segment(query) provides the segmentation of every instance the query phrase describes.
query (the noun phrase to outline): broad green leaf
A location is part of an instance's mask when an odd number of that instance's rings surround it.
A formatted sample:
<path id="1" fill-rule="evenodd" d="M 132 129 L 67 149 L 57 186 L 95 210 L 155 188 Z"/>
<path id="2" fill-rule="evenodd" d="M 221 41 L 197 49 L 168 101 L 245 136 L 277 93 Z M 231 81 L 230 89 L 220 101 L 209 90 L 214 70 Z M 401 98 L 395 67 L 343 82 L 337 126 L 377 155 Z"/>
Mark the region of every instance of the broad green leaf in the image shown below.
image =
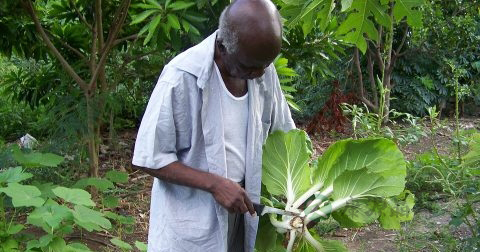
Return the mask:
<path id="1" fill-rule="evenodd" d="M 110 238 L 110 242 L 120 248 L 125 250 L 129 250 L 133 249 L 131 245 L 127 243 L 116 237 L 111 239 Z"/>
<path id="2" fill-rule="evenodd" d="M 419 7 L 423 4 L 423 0 L 395 0 L 395 4 L 394 6 L 393 13 L 397 22 L 401 21 L 402 19 L 406 17 L 407 21 L 408 24 L 413 27 L 421 27 L 422 25 L 422 12 L 417 8 Z"/>
<path id="3" fill-rule="evenodd" d="M 31 173 L 24 173 L 22 167 L 16 167 L 14 168 L 10 168 L 7 170 L 0 173 L 0 183 L 17 183 L 30 178 L 33 176 Z"/>
<path id="4" fill-rule="evenodd" d="M 209 19 L 203 16 L 201 16 L 195 13 L 188 13 L 182 16 L 190 22 L 197 23 L 201 23 L 209 20 Z"/>
<path id="5" fill-rule="evenodd" d="M 104 196 L 102 200 L 102 203 L 105 207 L 110 208 L 114 208 L 118 206 L 119 202 L 118 198 L 113 196 Z"/>
<path id="6" fill-rule="evenodd" d="M 64 158 L 65 157 L 60 156 L 50 153 L 40 153 L 36 152 L 28 153 L 24 153 L 18 148 L 13 148 L 13 156 L 15 160 L 23 166 L 26 167 L 45 167 L 43 166 L 52 167 L 56 167 L 61 163 L 63 162 Z"/>
<path id="7" fill-rule="evenodd" d="M 345 21 L 341 24 L 336 33 L 342 39 L 347 42 L 355 45 L 364 53 L 366 52 L 367 44 L 364 35 L 365 33 L 369 39 L 376 41 L 378 40 L 378 32 L 374 24 L 370 18 L 372 15 L 380 24 L 385 25 L 389 21 L 385 7 L 380 5 L 377 0 L 357 0 L 352 2 L 350 13 Z"/>
<path id="8" fill-rule="evenodd" d="M 263 169 L 262 182 L 270 193 L 274 195 L 283 195 L 287 197 L 287 202 L 292 203 L 309 188 L 310 174 L 310 169 L 308 163 L 311 153 L 311 143 L 304 131 L 297 130 L 293 130 L 286 133 L 281 131 L 277 131 L 271 134 L 267 139 L 263 149 L 263 161 L 262 165 Z"/>
<path id="9" fill-rule="evenodd" d="M 64 252 L 67 250 L 67 246 L 65 241 L 63 238 L 59 237 L 54 237 L 52 241 L 48 244 L 48 251 L 53 252 Z"/>
<path id="10" fill-rule="evenodd" d="M 148 0 L 146 1 L 152 5 L 156 6 L 156 7 L 161 9 L 162 8 L 160 4 L 159 4 L 157 0 Z"/>
<path id="11" fill-rule="evenodd" d="M 339 210 L 332 213 L 332 217 L 343 227 L 360 227 L 366 224 L 369 224 L 377 220 L 380 215 L 377 206 L 379 202 L 384 202 L 383 198 L 375 198 L 371 199 L 364 199 L 353 201 L 349 203 L 343 208 Z"/>
<path id="12" fill-rule="evenodd" d="M 43 236 L 37 240 L 33 240 L 28 242 L 27 245 L 27 250 L 29 250 L 33 248 L 42 248 L 47 246 L 53 240 L 54 236 L 52 234 L 48 234 Z"/>
<path id="13" fill-rule="evenodd" d="M 405 180 L 404 176 L 391 176 L 385 177 L 378 173 L 372 173 L 366 168 L 359 169 L 361 170 L 345 171 L 336 178 L 333 184 L 333 193 L 331 197 L 335 200 L 354 198 L 352 199 L 368 197 L 388 197 L 398 195 L 404 190 Z"/>
<path id="14" fill-rule="evenodd" d="M 181 21 L 184 31 L 188 33 L 190 28 L 190 24 L 186 21 L 182 19 Z"/>
<path id="15" fill-rule="evenodd" d="M 106 173 L 106 178 L 115 183 L 127 183 L 128 181 L 128 173 L 124 172 L 122 172 L 113 170 Z"/>
<path id="16" fill-rule="evenodd" d="M 132 18 L 132 23 L 131 21 L 130 25 L 133 25 L 141 22 L 145 20 L 146 18 L 155 13 L 159 11 L 156 10 L 147 10 L 133 17 Z"/>
<path id="17" fill-rule="evenodd" d="M 294 252 L 314 252 L 323 251 L 340 252 L 344 252 L 348 251 L 341 241 L 334 240 L 330 240 L 322 239 L 317 235 L 315 231 L 307 231 L 314 234 L 313 238 L 317 241 L 315 245 L 311 244 L 308 240 L 302 237 L 298 242 L 298 245 Z"/>
<path id="18" fill-rule="evenodd" d="M 68 188 L 64 187 L 58 187 L 52 190 L 53 192 L 56 196 L 61 198 L 68 202 L 78 205 L 91 206 L 95 206 L 95 204 L 91 199 L 91 195 L 87 191 L 80 189 L 73 188 L 73 189 Z"/>
<path id="19" fill-rule="evenodd" d="M 176 1 L 172 3 L 168 6 L 169 9 L 176 10 L 181 10 L 189 8 L 194 5 L 195 5 L 195 2 L 188 2 L 180 1 Z"/>
<path id="20" fill-rule="evenodd" d="M 34 206 L 38 207 L 42 205 L 46 201 L 40 197 L 41 193 L 35 186 L 26 185 L 22 185 L 17 183 L 9 183 L 7 188 L 0 188 L 0 192 L 3 192 L 12 198 L 12 203 L 14 207 L 23 207 Z"/>
<path id="21" fill-rule="evenodd" d="M 71 243 L 66 247 L 68 247 L 67 250 L 69 252 L 88 252 L 92 251 L 85 245 L 80 243 Z"/>
<path id="22" fill-rule="evenodd" d="M 406 176 L 406 164 L 403 155 L 393 141 L 380 138 L 372 138 L 374 139 L 346 140 L 342 140 L 337 142 L 330 146 L 318 160 L 317 167 L 314 173 L 313 179 L 315 184 L 319 182 L 323 182 L 327 185 L 331 185 L 337 177 L 347 170 L 358 170 L 366 167 L 369 172 L 380 173 L 385 176 L 389 175 L 394 176 Z"/>
<path id="23" fill-rule="evenodd" d="M 167 17 L 169 24 L 170 22 L 171 27 L 172 27 L 177 30 L 181 30 L 179 29 L 181 28 L 179 20 L 177 16 L 173 14 L 168 14 Z"/>
<path id="24" fill-rule="evenodd" d="M 24 226 L 25 225 L 19 224 L 13 224 L 9 226 L 7 226 L 7 228 L 6 233 L 12 235 L 16 234 L 22 230 L 23 230 Z"/>
<path id="25" fill-rule="evenodd" d="M 54 198 L 56 197 L 52 190 L 57 187 L 57 186 L 50 182 L 41 184 L 37 181 L 33 181 L 32 185 L 37 187 L 41 192 L 41 197 L 45 199 Z"/>
<path id="26" fill-rule="evenodd" d="M 31 224 L 42 227 L 48 233 L 53 233 L 53 231 L 60 227 L 62 221 L 71 217 L 71 213 L 69 208 L 65 206 L 61 205 L 45 205 L 35 209 L 28 217 L 28 222 Z M 48 227 L 43 224 L 47 223 Z"/>
<path id="27" fill-rule="evenodd" d="M 143 45 L 146 45 L 150 41 L 153 36 L 155 31 L 161 20 L 161 15 L 157 15 L 148 25 L 148 34 L 144 41 Z"/>
<path id="28" fill-rule="evenodd" d="M 104 229 L 111 229 L 111 224 L 109 220 L 105 218 L 103 214 L 97 211 L 93 210 L 81 205 L 77 205 L 71 211 L 74 217 L 76 223 L 90 232 L 94 230 L 97 231 L 101 231 Z"/>
<path id="29" fill-rule="evenodd" d="M 132 4 L 131 6 L 132 8 L 149 9 L 161 9 L 161 5 L 160 8 L 158 6 L 150 4 L 139 3 L 137 4 Z"/>
<path id="30" fill-rule="evenodd" d="M 17 240 L 13 238 L 9 238 L 0 243 L 0 248 L 3 250 L 1 251 L 10 252 L 20 251 L 19 248 L 19 244 Z"/>
<path id="31" fill-rule="evenodd" d="M 113 183 L 110 180 L 101 178 L 85 178 L 78 181 L 71 187 L 75 188 L 84 189 L 88 186 L 93 186 L 97 188 L 97 189 L 101 191 L 105 191 L 107 190 L 115 187 Z"/>
<path id="32" fill-rule="evenodd" d="M 408 191 L 404 191 L 403 193 L 395 197 L 385 199 L 383 203 L 377 206 L 381 214 L 379 220 L 382 228 L 387 229 L 400 229 L 401 227 L 400 223 L 403 222 L 408 221 L 413 219 L 414 214 L 412 210 L 415 204 L 414 195 Z"/>
<path id="33" fill-rule="evenodd" d="M 135 244 L 136 248 L 142 252 L 146 252 L 147 250 L 147 245 L 144 243 L 139 241 L 135 241 Z"/>
<path id="34" fill-rule="evenodd" d="M 277 242 L 277 233 L 273 225 L 271 225 L 270 220 L 268 215 L 260 216 L 259 220 L 257 236 L 255 244 L 255 247 L 257 251 L 267 251 L 271 248 L 276 246 Z"/>

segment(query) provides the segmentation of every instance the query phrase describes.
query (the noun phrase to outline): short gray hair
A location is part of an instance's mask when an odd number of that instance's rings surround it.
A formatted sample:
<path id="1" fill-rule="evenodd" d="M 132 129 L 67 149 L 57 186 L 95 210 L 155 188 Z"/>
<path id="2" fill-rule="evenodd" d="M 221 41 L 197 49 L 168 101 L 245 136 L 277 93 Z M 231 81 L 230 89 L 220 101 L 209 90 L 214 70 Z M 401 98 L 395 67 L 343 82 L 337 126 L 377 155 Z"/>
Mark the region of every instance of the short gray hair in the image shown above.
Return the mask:
<path id="1" fill-rule="evenodd" d="M 217 38 L 221 39 L 223 45 L 226 49 L 227 53 L 230 54 L 234 53 L 238 51 L 238 36 L 237 32 L 232 23 L 230 18 L 229 17 L 228 18 L 229 14 L 230 5 L 222 11 L 219 21 L 219 32 L 218 30 Z"/>

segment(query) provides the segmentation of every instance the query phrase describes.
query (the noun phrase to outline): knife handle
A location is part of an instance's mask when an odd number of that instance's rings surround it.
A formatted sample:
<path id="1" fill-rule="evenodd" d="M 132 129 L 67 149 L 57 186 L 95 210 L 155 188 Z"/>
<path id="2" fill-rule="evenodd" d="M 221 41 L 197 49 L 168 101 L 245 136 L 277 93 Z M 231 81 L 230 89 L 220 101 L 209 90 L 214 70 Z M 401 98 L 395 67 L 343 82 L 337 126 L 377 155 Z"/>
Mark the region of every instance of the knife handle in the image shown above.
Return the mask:
<path id="1" fill-rule="evenodd" d="M 261 204 L 253 203 L 253 206 L 258 216 L 260 216 L 261 215 L 263 210 L 265 206 Z"/>

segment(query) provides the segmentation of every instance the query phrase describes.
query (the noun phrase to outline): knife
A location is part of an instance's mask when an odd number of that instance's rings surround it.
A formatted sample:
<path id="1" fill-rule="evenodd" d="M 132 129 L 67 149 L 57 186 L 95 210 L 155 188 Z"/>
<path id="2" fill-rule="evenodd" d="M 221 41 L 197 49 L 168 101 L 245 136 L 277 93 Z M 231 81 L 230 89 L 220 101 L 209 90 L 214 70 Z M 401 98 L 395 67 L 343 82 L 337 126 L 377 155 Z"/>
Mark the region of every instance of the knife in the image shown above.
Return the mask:
<path id="1" fill-rule="evenodd" d="M 277 214 L 291 216 L 298 216 L 298 213 L 296 213 L 280 209 L 272 207 L 266 206 L 262 204 L 253 203 L 254 208 L 256 212 L 259 216 L 262 216 L 268 213 L 272 213 Z"/>

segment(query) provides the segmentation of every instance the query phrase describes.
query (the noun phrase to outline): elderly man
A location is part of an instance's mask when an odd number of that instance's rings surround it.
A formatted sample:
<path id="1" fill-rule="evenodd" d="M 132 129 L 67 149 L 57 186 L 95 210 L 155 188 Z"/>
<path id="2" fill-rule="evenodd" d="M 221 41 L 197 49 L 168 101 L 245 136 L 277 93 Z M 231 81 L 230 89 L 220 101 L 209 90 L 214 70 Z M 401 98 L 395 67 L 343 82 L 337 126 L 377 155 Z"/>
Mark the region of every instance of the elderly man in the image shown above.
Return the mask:
<path id="1" fill-rule="evenodd" d="M 272 63 L 280 51 L 282 39 L 282 27 L 279 15 L 274 5 L 269 0 L 237 0 L 223 11 L 220 20 L 219 30 L 197 45 L 179 55 L 166 65 L 151 96 L 138 133 L 132 163 L 155 177 L 152 189 L 148 243 L 148 251 L 185 251 L 194 252 L 253 251 L 259 219 L 254 213 L 252 202 L 259 202 L 261 182 L 262 145 L 268 133 L 274 130 L 289 130 L 295 127 L 279 85 L 279 81 Z"/>

